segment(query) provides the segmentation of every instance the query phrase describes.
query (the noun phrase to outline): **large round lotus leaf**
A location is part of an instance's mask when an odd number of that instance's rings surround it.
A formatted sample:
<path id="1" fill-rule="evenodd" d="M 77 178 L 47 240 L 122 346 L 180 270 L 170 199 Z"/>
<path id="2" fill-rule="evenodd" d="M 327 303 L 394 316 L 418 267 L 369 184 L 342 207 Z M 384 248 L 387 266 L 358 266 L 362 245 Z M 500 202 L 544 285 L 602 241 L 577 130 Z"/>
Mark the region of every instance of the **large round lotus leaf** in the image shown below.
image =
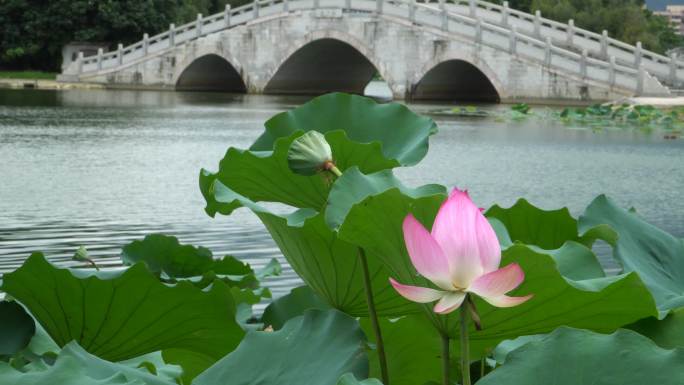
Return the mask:
<path id="1" fill-rule="evenodd" d="M 35 332 L 35 323 L 32 317 L 26 312 L 22 306 L 15 302 L 5 301 L 0 301 L 0 356 L 5 355 L 12 355 L 18 352 L 27 346 Z"/>
<path id="2" fill-rule="evenodd" d="M 337 385 L 384 385 L 380 381 L 374 378 L 371 378 L 363 380 L 358 380 L 352 373 L 347 373 L 340 378 Z"/>
<path id="3" fill-rule="evenodd" d="M 650 317 L 639 321 L 627 327 L 652 339 L 655 343 L 664 348 L 669 349 L 676 347 L 684 348 L 684 307 L 670 311 L 664 319 L 658 319 L 655 317 Z"/>
<path id="4" fill-rule="evenodd" d="M 508 354 L 505 363 L 479 381 L 477 385 L 549 385 L 642 385 L 647 384 L 670 385 L 681 385 L 684 381 L 684 349 L 666 350 L 659 347 L 647 338 L 629 330 L 619 330 L 610 335 L 599 334 L 588 331 L 568 328 L 560 328 L 542 339 L 528 343 Z"/>
<path id="5" fill-rule="evenodd" d="M 299 175 L 292 170 L 288 160 L 288 153 L 292 143 L 308 131 L 315 130 L 324 134 L 325 140 L 330 146 L 334 163 L 343 172 L 354 165 L 366 174 L 395 167 L 415 164 L 425 156 L 428 148 L 428 137 L 437 131 L 434 122 L 429 118 L 416 115 L 401 104 L 379 104 L 368 98 L 343 94 L 330 94 L 315 99 L 297 109 L 277 115 L 266 123 L 267 130 L 249 150 L 230 148 L 220 163 L 218 171 L 214 173 L 203 170 L 199 184 L 207 202 L 206 212 L 213 216 L 217 211 L 211 203 L 212 197 L 210 181 L 217 180 L 230 189 L 252 201 L 278 202 L 295 207 L 322 210 L 327 199 L 332 177 L 329 173 L 318 173 L 314 175 Z M 220 212 L 227 215 L 240 205 L 222 207 Z"/>
<path id="6" fill-rule="evenodd" d="M 339 238 L 338 234 L 326 225 L 323 214 L 311 209 L 301 209 L 287 215 L 278 215 L 231 190 L 218 181 L 214 181 L 211 185 L 212 207 L 220 212 L 225 207 L 247 207 L 259 217 L 289 263 L 306 284 L 331 306 L 354 316 L 367 316 L 368 312 L 365 291 L 362 266 L 359 262 L 359 250 L 357 246 Z M 397 294 L 388 284 L 388 271 L 378 260 L 368 260 L 368 266 L 376 308 L 379 314 L 396 316 L 418 311 L 415 305 Z"/>
<path id="7" fill-rule="evenodd" d="M 675 237 L 644 221 L 636 214 L 623 209 L 618 206 L 610 199 L 601 194 L 588 206 L 579 223 L 582 230 L 600 225 L 607 225 L 613 228 L 617 234 L 617 238 L 611 242 L 614 248 L 613 255 L 621 264 L 626 272 L 636 272 L 644 281 L 653 294 L 663 317 L 670 310 L 684 306 L 684 241 Z"/>
<path id="8" fill-rule="evenodd" d="M 107 360 L 118 361 L 133 358 L 140 355 L 164 349 L 184 349 L 202 357 L 205 368 L 235 348 L 245 333 L 235 321 L 235 304 L 228 286 L 217 280 L 210 290 L 203 291 L 188 282 L 181 282 L 174 286 L 169 286 L 162 283 L 141 264 L 137 264 L 122 272 L 104 272 L 89 276 L 86 272 L 57 268 L 51 264 L 40 254 L 34 254 L 16 271 L 4 275 L 3 290 L 25 306 L 58 345 L 63 346 L 73 340 L 89 352 Z"/>
<path id="9" fill-rule="evenodd" d="M 23 368 L 25 372 L 17 371 L 9 365 L 0 362 L 0 383 L 4 385 L 138 385 L 175 385 L 176 381 L 154 375 L 145 368 L 137 368 L 121 363 L 108 362 L 88 353 L 73 341 L 65 346 L 59 354 L 53 366 L 33 364 Z"/>
<path id="10" fill-rule="evenodd" d="M 535 294 L 532 299 L 521 305 L 510 308 L 496 308 L 477 298 L 476 303 L 482 322 L 483 330 L 479 331 L 472 329 L 471 338 L 474 358 L 497 345 L 501 340 L 514 338 L 521 335 L 546 333 L 562 325 L 585 328 L 603 332 L 609 332 L 639 319 L 657 314 L 652 296 L 637 275 L 633 273 L 620 276 L 594 278 L 583 280 L 571 280 L 561 274 L 554 258 L 542 250 L 521 244 L 516 244 L 503 251 L 501 266 L 517 262 L 525 273 L 525 281 L 511 295 Z M 396 279 L 407 284 L 426 285 L 423 279 L 418 276 L 410 261 L 403 238 L 402 221 L 410 211 L 430 229 L 443 197 L 412 198 L 395 188 L 366 198 L 351 209 L 340 229 L 340 238 L 364 247 L 370 259 L 380 260 Z M 455 337 L 459 317 L 454 313 L 448 317 L 436 317 L 429 306 L 427 312 L 437 327 Z"/>
<path id="11" fill-rule="evenodd" d="M 152 273 L 163 273 L 172 278 L 205 277 L 206 283 L 210 284 L 216 276 L 220 276 L 222 281 L 230 286 L 247 287 L 258 287 L 258 279 L 271 275 L 278 275 L 282 269 L 275 258 L 264 269 L 256 272 L 247 264 L 229 255 L 215 260 L 210 249 L 180 243 L 176 237 L 160 234 L 146 235 L 142 240 L 133 241 L 122 248 L 122 262 L 127 265 L 132 265 L 138 262 L 143 262 Z"/>
<path id="12" fill-rule="evenodd" d="M 364 143 L 380 142 L 382 148 L 382 152 L 387 159 L 394 159 L 401 165 L 413 165 L 420 161 L 428 151 L 428 137 L 437 131 L 436 125 L 431 118 L 415 114 L 404 105 L 397 103 L 380 104 L 369 98 L 360 96 L 341 93 L 331 93 L 316 98 L 292 110 L 278 114 L 265 123 L 266 130 L 249 149 L 259 151 L 272 150 L 275 142 L 278 138 L 287 137 L 298 131 L 307 131 L 314 130 L 324 133 L 337 130 L 344 130 L 348 138 L 355 142 Z"/>
<path id="13" fill-rule="evenodd" d="M 368 361 L 364 351 L 364 335 L 355 319 L 335 310 L 309 310 L 302 316 L 294 318 L 287 322 L 282 329 L 274 332 L 249 332 L 236 350 L 218 362 L 195 379 L 192 385 L 273 385 L 296 384 L 336 385 L 341 376 L 349 372 L 360 378 L 366 378 L 368 374 Z"/>
<path id="14" fill-rule="evenodd" d="M 171 277 L 187 277 L 198 276 L 211 269 L 214 263 L 211 251 L 203 247 L 195 247 L 191 245 L 181 245 L 176 237 L 159 234 L 149 234 L 142 240 L 133 241 L 122 248 L 122 260 L 125 265 L 132 265 L 141 261 L 145 263 L 150 271 L 157 273 L 164 273 Z"/>
<path id="15" fill-rule="evenodd" d="M 502 222 L 506 228 L 511 241 L 518 241 L 530 245 L 535 245 L 545 249 L 559 249 L 566 241 L 575 241 L 590 247 L 597 238 L 606 239 L 606 228 L 586 228 L 584 234 L 580 235 L 578 231 L 577 219 L 573 218 L 566 207 L 555 210 L 543 210 L 533 205 L 524 199 L 519 199 L 511 208 L 505 208 L 495 205 L 488 209 L 485 215 L 490 218 L 495 218 Z"/>
<path id="16" fill-rule="evenodd" d="M 315 294 L 311 288 L 307 286 L 302 286 L 292 289 L 290 293 L 279 298 L 270 303 L 265 309 L 261 320 L 264 325 L 270 326 L 276 330 L 280 329 L 288 320 L 301 315 L 308 309 L 326 309 L 330 308 L 319 296 Z"/>

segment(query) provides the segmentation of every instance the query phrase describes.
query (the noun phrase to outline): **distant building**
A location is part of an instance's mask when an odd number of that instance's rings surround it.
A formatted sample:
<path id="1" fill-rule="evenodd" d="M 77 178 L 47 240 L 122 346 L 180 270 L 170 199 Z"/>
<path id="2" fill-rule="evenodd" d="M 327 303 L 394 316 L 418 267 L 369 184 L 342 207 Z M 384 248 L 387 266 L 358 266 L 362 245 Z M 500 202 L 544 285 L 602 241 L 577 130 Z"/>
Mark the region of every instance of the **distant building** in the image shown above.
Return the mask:
<path id="1" fill-rule="evenodd" d="M 654 12 L 654 14 L 666 17 L 674 28 L 677 33 L 684 36 L 684 5 L 667 5 L 665 11 L 658 11 Z"/>
<path id="2" fill-rule="evenodd" d="M 62 64 L 62 69 L 63 71 L 73 62 L 77 60 L 79 52 L 83 52 L 84 56 L 89 56 L 96 55 L 99 48 L 102 48 L 104 52 L 108 52 L 108 44 L 100 42 L 71 42 L 63 47 L 62 52 L 63 61 Z"/>

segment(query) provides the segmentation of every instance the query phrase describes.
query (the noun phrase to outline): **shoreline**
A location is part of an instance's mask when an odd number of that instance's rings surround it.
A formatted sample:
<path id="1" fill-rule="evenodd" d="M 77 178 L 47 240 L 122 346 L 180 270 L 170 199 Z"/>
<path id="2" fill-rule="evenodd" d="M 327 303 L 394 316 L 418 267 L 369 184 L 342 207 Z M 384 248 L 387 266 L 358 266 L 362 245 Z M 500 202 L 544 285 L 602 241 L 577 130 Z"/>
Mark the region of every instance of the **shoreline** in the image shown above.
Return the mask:
<path id="1" fill-rule="evenodd" d="M 156 86 L 123 86 L 119 85 L 115 86 L 97 83 L 77 82 L 68 82 L 48 79 L 12 78 L 0 78 L 0 89 L 54 90 L 130 90 L 175 91 L 172 89 Z M 532 105 L 578 106 L 604 103 L 615 104 L 625 103 L 636 105 L 651 105 L 655 107 L 677 107 L 684 106 L 684 96 L 656 97 L 640 96 L 642 97 L 627 97 L 611 101 L 589 100 L 556 100 L 552 99 L 546 100 L 504 99 L 499 104 L 509 104 L 526 103 Z"/>
<path id="2" fill-rule="evenodd" d="M 60 90 L 83 89 L 108 89 L 105 85 L 93 83 L 73 82 L 63 82 L 55 80 L 43 79 L 33 79 L 11 78 L 0 78 L 0 88 L 9 89 L 27 89 L 50 90 Z"/>

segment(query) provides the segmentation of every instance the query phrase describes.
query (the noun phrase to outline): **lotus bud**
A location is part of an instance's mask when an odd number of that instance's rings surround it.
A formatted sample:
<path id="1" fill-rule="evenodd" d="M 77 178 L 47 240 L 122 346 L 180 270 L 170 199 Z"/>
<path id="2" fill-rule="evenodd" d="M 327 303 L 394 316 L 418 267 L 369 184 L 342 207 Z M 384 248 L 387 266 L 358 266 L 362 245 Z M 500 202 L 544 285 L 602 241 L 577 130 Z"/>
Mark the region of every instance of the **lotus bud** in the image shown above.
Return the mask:
<path id="1" fill-rule="evenodd" d="M 84 246 L 80 246 L 78 250 L 77 250 L 72 258 L 73 261 L 82 262 L 84 262 L 89 264 L 99 271 L 99 268 L 92 259 L 91 259 L 87 250 Z"/>
<path id="2" fill-rule="evenodd" d="M 288 163 L 291 170 L 295 173 L 308 176 L 316 174 L 321 171 L 329 171 L 338 176 L 342 174 L 333 163 L 331 148 L 322 133 L 312 130 L 297 138 L 292 143 L 288 152 Z"/>

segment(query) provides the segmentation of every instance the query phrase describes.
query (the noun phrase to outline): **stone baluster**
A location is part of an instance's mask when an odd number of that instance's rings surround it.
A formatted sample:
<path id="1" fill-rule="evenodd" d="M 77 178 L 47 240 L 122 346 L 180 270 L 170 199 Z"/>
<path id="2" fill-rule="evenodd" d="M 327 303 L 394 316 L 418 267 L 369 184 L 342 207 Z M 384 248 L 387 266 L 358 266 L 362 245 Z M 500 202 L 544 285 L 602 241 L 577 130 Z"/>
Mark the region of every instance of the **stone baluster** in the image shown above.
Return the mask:
<path id="1" fill-rule="evenodd" d="M 123 64 L 123 57 L 124 53 L 123 48 L 123 44 L 119 43 L 117 47 L 117 56 L 118 64 L 119 66 Z"/>
<path id="2" fill-rule="evenodd" d="M 202 14 L 198 13 L 197 16 L 195 28 L 196 32 L 196 38 L 197 38 L 201 37 L 202 33 L 202 28 L 203 18 Z"/>
<path id="3" fill-rule="evenodd" d="M 77 63 L 77 68 L 78 74 L 81 74 L 83 71 L 84 53 L 81 51 L 78 52 Z"/>
<path id="4" fill-rule="evenodd" d="M 510 11 L 509 9 L 509 5 L 508 1 L 504 1 L 503 4 L 502 16 L 501 20 L 501 24 L 504 26 L 508 26 L 508 20 Z"/>
<path id="5" fill-rule="evenodd" d="M 634 66 L 638 68 L 641 64 L 642 56 L 642 44 L 639 40 L 636 44 L 635 53 L 635 57 Z"/>
<path id="6" fill-rule="evenodd" d="M 376 0 L 376 10 L 377 14 L 382 14 L 383 10 L 383 0 Z"/>
<path id="7" fill-rule="evenodd" d="M 509 51 L 511 55 L 515 55 L 517 51 L 517 30 L 516 26 L 512 26 L 511 29 L 509 36 Z"/>
<path id="8" fill-rule="evenodd" d="M 98 48 L 97 53 L 97 69 L 100 70 L 102 69 L 103 51 L 103 49 L 102 48 Z"/>
<path id="9" fill-rule="evenodd" d="M 552 56 L 552 44 L 551 37 L 547 36 L 545 40 L 545 61 L 544 61 L 546 66 L 549 67 L 551 66 Z"/>
<path id="10" fill-rule="evenodd" d="M 482 22 L 480 18 L 476 16 L 475 33 L 475 40 L 476 44 L 478 44 L 482 43 Z"/>
<path id="11" fill-rule="evenodd" d="M 677 85 L 678 81 L 677 77 L 678 61 L 678 57 L 676 53 L 672 53 L 670 56 L 669 68 L 669 72 L 670 84 L 673 85 Z"/>
<path id="12" fill-rule="evenodd" d="M 345 0 L 345 6 L 347 10 L 351 10 L 352 6 L 351 4 L 351 0 Z"/>
<path id="13" fill-rule="evenodd" d="M 225 27 L 230 27 L 231 21 L 231 12 L 232 12 L 230 3 L 225 5 L 224 14 L 224 23 Z"/>
<path id="14" fill-rule="evenodd" d="M 535 11 L 534 20 L 534 35 L 538 38 L 542 37 L 541 36 L 541 13 L 540 9 Z"/>
<path id="15" fill-rule="evenodd" d="M 143 38 L 143 42 L 142 46 L 143 56 L 145 56 L 148 54 L 149 46 L 149 35 L 146 33 L 144 33 Z"/>
<path id="16" fill-rule="evenodd" d="M 477 9 L 476 0 L 468 0 L 469 8 L 469 14 L 471 17 L 475 17 L 476 15 Z"/>
<path id="17" fill-rule="evenodd" d="M 255 0 L 253 3 L 253 18 L 255 19 L 259 17 L 259 4 L 258 0 Z"/>
<path id="18" fill-rule="evenodd" d="M 567 33 L 567 43 L 570 47 L 571 46 L 573 45 L 575 30 L 574 20 L 570 19 L 568 22 Z"/>
<path id="19" fill-rule="evenodd" d="M 637 87 L 636 92 L 637 96 L 643 95 L 644 91 L 645 71 L 644 67 L 640 65 L 638 68 Z"/>
<path id="20" fill-rule="evenodd" d="M 439 0 L 440 7 L 441 11 L 442 21 L 442 28 L 444 31 L 448 31 L 448 15 L 445 0 Z"/>
<path id="21" fill-rule="evenodd" d="M 176 32 L 175 24 L 171 23 L 169 26 L 169 47 L 171 47 L 175 46 L 175 42 Z"/>
<path id="22" fill-rule="evenodd" d="M 587 49 L 583 49 L 581 54 L 580 69 L 580 75 L 584 80 L 587 76 L 587 69 L 588 55 L 588 51 Z"/>
<path id="23" fill-rule="evenodd" d="M 409 0 L 408 7 L 409 5 L 409 19 L 411 23 L 415 23 L 415 18 L 416 4 L 416 0 Z"/>
<path id="24" fill-rule="evenodd" d="M 601 40 L 601 58 L 608 58 L 608 45 L 609 47 L 608 38 L 608 33 L 607 29 L 602 31 Z"/>
<path id="25" fill-rule="evenodd" d="M 616 80 L 616 57 L 611 55 L 609 59 L 609 83 L 612 88 L 615 84 Z"/>
<path id="26" fill-rule="evenodd" d="M 318 0 L 314 0 L 313 3 L 313 8 L 316 9 L 320 8 L 320 1 Z"/>

